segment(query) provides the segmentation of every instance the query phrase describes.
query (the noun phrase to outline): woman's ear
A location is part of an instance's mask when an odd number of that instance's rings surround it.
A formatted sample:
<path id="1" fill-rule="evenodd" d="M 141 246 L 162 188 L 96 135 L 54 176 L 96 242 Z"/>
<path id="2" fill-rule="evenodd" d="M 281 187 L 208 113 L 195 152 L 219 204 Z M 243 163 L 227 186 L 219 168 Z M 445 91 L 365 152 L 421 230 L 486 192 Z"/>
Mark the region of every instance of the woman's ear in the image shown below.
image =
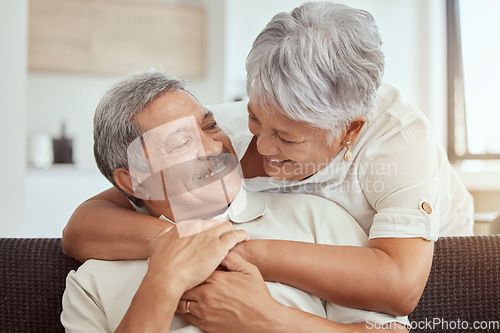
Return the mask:
<path id="1" fill-rule="evenodd" d="M 353 146 L 356 141 L 357 137 L 365 124 L 366 124 L 366 120 L 365 116 L 361 115 L 363 116 L 359 116 L 352 121 L 349 125 L 344 136 L 343 145 L 347 142 L 350 142 Z"/>

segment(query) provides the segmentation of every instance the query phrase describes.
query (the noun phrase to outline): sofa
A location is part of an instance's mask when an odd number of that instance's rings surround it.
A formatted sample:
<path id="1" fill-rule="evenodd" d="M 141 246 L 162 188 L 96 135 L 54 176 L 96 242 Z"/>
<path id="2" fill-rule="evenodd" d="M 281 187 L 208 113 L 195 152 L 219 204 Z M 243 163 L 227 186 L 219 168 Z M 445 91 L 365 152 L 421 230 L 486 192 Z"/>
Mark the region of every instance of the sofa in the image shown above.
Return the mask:
<path id="1" fill-rule="evenodd" d="M 500 234 L 487 236 L 451 237 L 440 238 L 436 243 L 433 263 L 430 275 L 422 297 L 417 307 L 409 317 L 412 324 L 412 332 L 500 332 Z M 64 255 L 61 250 L 61 240 L 57 238 L 38 238 L 32 239 L 0 238 L 0 332 L 52 332 L 65 332 L 58 319 L 62 310 L 61 299 L 65 286 L 65 279 L 68 272 L 73 269 L 77 269 L 80 263 Z"/>

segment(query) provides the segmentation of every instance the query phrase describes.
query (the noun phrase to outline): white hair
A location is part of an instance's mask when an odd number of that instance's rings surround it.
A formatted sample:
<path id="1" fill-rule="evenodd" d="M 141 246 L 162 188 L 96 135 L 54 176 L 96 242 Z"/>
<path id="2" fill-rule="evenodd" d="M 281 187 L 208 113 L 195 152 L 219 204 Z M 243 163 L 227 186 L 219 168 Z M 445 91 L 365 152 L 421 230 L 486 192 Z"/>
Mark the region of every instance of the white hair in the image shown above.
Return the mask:
<path id="1" fill-rule="evenodd" d="M 381 48 L 382 42 L 375 22 L 370 13 L 343 5 L 326 2 L 308 2 L 288 13 L 279 13 L 273 18 L 255 40 L 246 61 L 247 77 L 247 89 L 250 100 L 256 102 L 268 112 L 273 107 L 287 117 L 314 127 L 328 130 L 327 138 L 329 145 L 358 116 L 367 114 L 371 108 L 382 79 L 384 68 L 384 56 Z"/>
<path id="2" fill-rule="evenodd" d="M 102 174 L 117 188 L 121 190 L 114 181 L 113 174 L 116 169 L 121 168 L 129 169 L 129 165 L 139 166 L 144 159 L 139 153 L 128 155 L 127 149 L 132 142 L 144 133 L 136 120 L 136 116 L 145 109 L 147 105 L 166 92 L 178 90 L 186 90 L 183 82 L 160 72 L 150 71 L 131 74 L 107 91 L 100 101 L 96 109 L 94 119 L 94 154 L 97 165 Z M 136 204 L 141 205 L 143 202 L 121 191 Z M 128 161 L 129 156 L 140 161 Z"/>

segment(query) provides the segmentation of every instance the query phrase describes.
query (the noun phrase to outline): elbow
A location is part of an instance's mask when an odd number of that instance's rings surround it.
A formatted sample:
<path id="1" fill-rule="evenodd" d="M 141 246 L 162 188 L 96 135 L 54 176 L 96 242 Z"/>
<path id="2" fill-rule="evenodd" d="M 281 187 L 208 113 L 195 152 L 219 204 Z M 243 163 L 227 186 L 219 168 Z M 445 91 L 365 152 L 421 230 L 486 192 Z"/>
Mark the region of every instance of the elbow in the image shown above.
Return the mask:
<path id="1" fill-rule="evenodd" d="M 72 237 L 72 232 L 68 231 L 68 226 L 67 226 L 63 229 L 61 241 L 61 246 L 62 250 L 65 255 L 75 259 L 80 262 L 82 263 L 89 259 L 81 255 L 80 251 L 77 251 L 78 243 L 78 239 L 74 239 L 74 237 Z"/>
<path id="2" fill-rule="evenodd" d="M 70 238 L 68 230 L 68 226 L 66 226 L 63 230 L 62 232 L 61 245 L 63 253 L 68 256 L 72 257 L 73 253 L 71 245 L 73 243 L 68 239 Z"/>
<path id="3" fill-rule="evenodd" d="M 396 302 L 394 310 L 394 314 L 398 316 L 406 316 L 410 314 L 417 306 L 419 302 L 421 294 L 412 293 L 408 293 L 406 290 L 405 295 L 401 295 L 398 302 Z"/>
<path id="4" fill-rule="evenodd" d="M 390 287 L 385 289 L 384 293 L 386 302 L 386 308 L 381 312 L 385 312 L 395 316 L 408 316 L 417 306 L 423 293 L 427 280 L 424 276 L 417 276 L 411 272 L 400 272 L 392 274 L 392 279 L 387 282 Z"/>
<path id="5" fill-rule="evenodd" d="M 84 252 L 88 252 L 89 245 L 85 230 L 85 221 L 84 217 L 89 217 L 89 212 L 86 208 L 86 201 L 76 208 L 63 230 L 62 233 L 61 244 L 62 250 L 64 254 L 77 260 L 82 263 L 89 259 Z"/>
<path id="6" fill-rule="evenodd" d="M 395 301 L 392 302 L 392 309 L 390 309 L 390 313 L 397 316 L 406 316 L 410 314 L 417 306 L 419 302 L 422 295 L 424 286 L 421 286 L 420 283 L 406 284 L 400 284 L 398 289 L 393 291 L 391 298 Z"/>
<path id="7" fill-rule="evenodd" d="M 409 244 L 414 246 L 414 250 L 403 252 L 400 247 L 393 251 L 388 264 L 386 265 L 385 286 L 385 295 L 388 296 L 386 305 L 389 305 L 387 313 L 398 316 L 407 316 L 417 307 L 428 280 L 432 264 L 433 250 L 433 243 L 418 243 L 419 240 Z"/>
<path id="8" fill-rule="evenodd" d="M 65 227 L 62 232 L 61 242 L 61 246 L 62 250 L 65 255 L 69 256 L 67 237 L 66 228 L 68 227 Z"/>

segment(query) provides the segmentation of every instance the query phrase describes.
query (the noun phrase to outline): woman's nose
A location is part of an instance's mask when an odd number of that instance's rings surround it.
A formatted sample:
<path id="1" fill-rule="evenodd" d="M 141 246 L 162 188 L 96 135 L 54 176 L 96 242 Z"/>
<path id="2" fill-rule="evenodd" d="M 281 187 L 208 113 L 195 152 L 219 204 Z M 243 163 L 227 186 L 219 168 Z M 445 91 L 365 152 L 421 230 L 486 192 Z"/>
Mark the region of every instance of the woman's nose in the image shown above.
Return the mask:
<path id="1" fill-rule="evenodd" d="M 270 135 L 262 131 L 257 137 L 257 148 L 258 152 L 262 155 L 269 156 L 276 155 L 280 152 L 279 149 L 276 144 L 274 138 Z"/>

